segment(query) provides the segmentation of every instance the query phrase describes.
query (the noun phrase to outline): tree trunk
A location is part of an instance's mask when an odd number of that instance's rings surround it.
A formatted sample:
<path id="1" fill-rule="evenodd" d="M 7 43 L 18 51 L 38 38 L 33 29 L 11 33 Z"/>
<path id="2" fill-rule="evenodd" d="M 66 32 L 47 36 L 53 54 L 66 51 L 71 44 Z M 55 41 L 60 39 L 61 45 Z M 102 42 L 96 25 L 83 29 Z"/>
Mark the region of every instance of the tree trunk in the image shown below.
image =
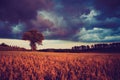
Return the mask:
<path id="1" fill-rule="evenodd" d="M 36 51 L 36 46 L 35 42 L 30 42 L 31 49 L 32 51 Z"/>

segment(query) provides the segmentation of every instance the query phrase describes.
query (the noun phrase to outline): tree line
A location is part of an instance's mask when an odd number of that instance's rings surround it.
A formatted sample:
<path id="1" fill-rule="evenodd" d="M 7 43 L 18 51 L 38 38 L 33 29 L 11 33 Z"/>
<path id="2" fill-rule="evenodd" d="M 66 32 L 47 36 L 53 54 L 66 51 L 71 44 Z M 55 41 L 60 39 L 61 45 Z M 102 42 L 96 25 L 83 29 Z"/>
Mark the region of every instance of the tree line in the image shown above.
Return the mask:
<path id="1" fill-rule="evenodd" d="M 90 45 L 84 46 L 86 45 L 76 46 L 72 47 L 72 50 L 78 52 L 120 52 L 120 43 L 105 43 L 107 44 L 103 43 L 105 44 L 96 44 L 89 46 Z"/>
<path id="2" fill-rule="evenodd" d="M 10 46 L 4 43 L 1 43 L 0 46 L 0 51 L 26 51 L 27 49 L 16 46 L 11 46 L 10 44 Z"/>
<path id="3" fill-rule="evenodd" d="M 70 52 L 74 53 L 75 51 L 75 53 L 88 52 L 86 53 L 91 52 L 103 52 L 116 53 L 120 53 L 120 43 L 111 43 L 107 44 L 108 43 L 104 44 L 98 44 L 88 45 L 74 46 L 70 49 L 43 49 L 38 51 L 51 52 Z"/>

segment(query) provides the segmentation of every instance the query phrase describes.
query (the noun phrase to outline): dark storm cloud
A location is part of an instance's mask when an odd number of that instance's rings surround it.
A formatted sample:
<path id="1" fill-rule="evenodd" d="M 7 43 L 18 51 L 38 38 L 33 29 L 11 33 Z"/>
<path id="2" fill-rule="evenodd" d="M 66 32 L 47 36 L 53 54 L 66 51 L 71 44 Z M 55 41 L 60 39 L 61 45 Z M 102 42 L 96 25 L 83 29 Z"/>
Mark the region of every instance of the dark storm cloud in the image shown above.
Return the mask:
<path id="1" fill-rule="evenodd" d="M 10 25 L 11 27 L 11 25 L 4 22 L 1 22 L 0 20 L 0 37 L 5 38 L 11 38 L 12 37 L 11 30 L 9 27 Z M 5 28 L 5 26 L 6 26 L 6 27 Z"/>
<path id="2" fill-rule="evenodd" d="M 18 36 L 14 36 L 14 35 L 18 35 L 18 33 L 20 37 L 20 33 L 21 33 L 28 30 L 29 29 L 33 28 L 34 26 L 35 25 L 31 25 L 31 20 L 36 20 L 37 12 L 40 10 L 48 10 L 52 9 L 53 4 L 51 0 L 0 0 L 0 22 L 1 20 L 0 25 L 0 34 L 1 32 L 0 37 L 3 38 L 18 38 Z M 21 24 L 22 25 L 24 24 L 24 26 L 19 26 L 18 25 L 20 22 Z M 2 32 L 3 31 L 5 32 Z"/>
<path id="3" fill-rule="evenodd" d="M 24 21 L 36 18 L 37 12 L 37 10 L 46 9 L 50 8 L 52 5 L 51 1 L 49 0 L 0 0 L 0 20 L 5 21 L 13 22 L 14 23 L 18 21 L 23 21 L 24 23 Z"/>
<path id="4" fill-rule="evenodd" d="M 63 11 L 68 14 L 65 15 L 71 15 L 69 16 L 73 15 L 71 16 L 77 16 L 79 14 L 87 13 L 85 14 L 89 13 L 90 10 L 89 9 L 90 5 L 92 4 L 91 1 L 87 0 L 82 1 L 84 0 L 61 0 L 61 4 L 62 4 L 64 8 Z"/>
<path id="5" fill-rule="evenodd" d="M 101 13 L 101 14 L 104 18 L 105 16 L 108 17 L 120 17 L 120 0 L 116 0 L 112 1 L 108 0 L 95 0 L 94 3 L 94 7 L 102 12 Z"/>
<path id="6" fill-rule="evenodd" d="M 65 18 L 67 19 L 68 24 L 70 24 L 72 30 L 73 27 L 74 29 L 74 33 L 71 32 L 69 35 L 72 35 L 72 36 L 71 36 L 73 40 L 82 41 L 90 42 L 91 40 L 92 42 L 99 41 L 120 41 L 120 35 L 119 37 L 120 31 L 119 32 L 120 22 L 120 18 L 119 20 L 120 14 L 120 1 L 118 0 L 111 1 L 107 0 L 83 0 L 85 1 L 81 0 L 61 0 L 64 7 L 63 11 L 64 11 Z M 104 33 L 102 34 L 96 33 L 96 30 L 93 29 L 98 29 L 97 32 L 101 31 Z M 83 35 L 81 32 L 84 27 L 86 29 Z M 88 32 L 92 30 L 91 34 L 90 35 L 88 34 L 90 33 Z M 105 33 L 108 31 L 109 31 L 109 33 Z M 75 35 L 73 35 L 71 34 L 77 34 Z M 80 36 L 78 36 L 76 37 L 76 35 L 78 35 Z M 79 29 L 80 31 L 80 32 L 78 31 Z M 75 31 L 76 29 L 76 33 Z M 91 36 L 89 37 L 87 36 Z M 97 38 L 99 39 L 96 39 Z"/>
<path id="7" fill-rule="evenodd" d="M 108 1 L 110 0 L 95 0 L 94 3 L 94 7 L 95 9 L 100 11 L 100 15 L 95 18 L 101 22 L 98 24 L 96 24 L 102 27 L 103 26 L 109 28 L 115 28 L 115 29 L 119 27 L 120 27 L 120 22 L 119 24 L 120 18 L 120 7 L 119 3 L 120 5 L 120 0 Z"/>
<path id="8" fill-rule="evenodd" d="M 0 37 L 19 38 L 17 36 L 22 34 L 25 31 L 32 29 L 37 29 L 43 33 L 46 39 L 60 39 L 78 41 L 84 41 L 88 42 L 93 41 L 91 42 L 100 41 L 119 41 L 120 39 L 119 35 L 120 33 L 120 5 L 119 7 L 120 1 L 118 0 L 111 1 L 107 0 L 10 0 L 12 1 L 6 0 L 1 0 L 0 3 L 0 33 Z M 1 31 L 5 31 L 3 32 L 2 33 Z M 100 35 L 99 33 L 100 31 Z"/>

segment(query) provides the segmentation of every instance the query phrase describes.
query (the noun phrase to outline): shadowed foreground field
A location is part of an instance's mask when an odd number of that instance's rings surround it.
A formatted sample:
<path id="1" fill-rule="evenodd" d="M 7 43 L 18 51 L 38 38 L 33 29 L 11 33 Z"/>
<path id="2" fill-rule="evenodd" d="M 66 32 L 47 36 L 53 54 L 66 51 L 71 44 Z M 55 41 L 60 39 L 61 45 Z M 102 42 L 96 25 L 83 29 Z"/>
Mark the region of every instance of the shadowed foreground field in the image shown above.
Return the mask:
<path id="1" fill-rule="evenodd" d="M 119 80 L 120 78 L 120 55 L 118 54 L 113 55 L 113 54 L 95 54 L 90 53 L 86 54 L 73 54 L 67 53 L 69 54 L 61 53 L 55 53 L 33 52 L 24 52 L 6 51 L 4 52 L 0 52 L 0 80 Z"/>

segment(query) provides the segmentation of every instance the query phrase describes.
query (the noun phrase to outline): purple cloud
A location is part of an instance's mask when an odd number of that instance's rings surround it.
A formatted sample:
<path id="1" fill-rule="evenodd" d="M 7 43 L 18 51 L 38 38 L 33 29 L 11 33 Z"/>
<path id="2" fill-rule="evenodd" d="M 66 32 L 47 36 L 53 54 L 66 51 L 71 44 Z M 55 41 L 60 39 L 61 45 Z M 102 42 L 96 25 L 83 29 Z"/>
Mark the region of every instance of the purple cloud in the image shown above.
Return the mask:
<path id="1" fill-rule="evenodd" d="M 84 41 L 88 42 L 93 41 L 116 41 L 120 40 L 119 37 L 120 31 L 119 26 L 120 28 L 120 5 L 119 7 L 120 1 L 118 0 L 111 1 L 107 0 L 11 0 L 13 1 L 5 0 L 1 0 L 0 3 L 0 37 L 3 38 L 20 38 L 20 37 L 24 31 L 27 31 L 31 29 L 37 29 L 43 33 L 46 39 L 60 39 L 76 41 Z M 85 33 L 83 32 L 83 28 L 85 29 Z M 101 31 L 101 35 L 97 33 Z M 87 35 L 91 37 L 86 37 Z M 98 36 L 98 40 L 97 38 L 96 36 Z"/>
<path id="2" fill-rule="evenodd" d="M 50 0 L 10 0 L 12 1 L 6 0 L 0 0 L 0 13 L 1 17 L 0 15 L 0 20 L 5 21 L 13 22 L 14 23 L 19 21 L 23 21 L 23 22 L 31 19 L 35 19 L 37 14 L 37 10 L 47 9 L 45 10 L 47 10 L 51 8 L 53 4 L 52 3 Z"/>

